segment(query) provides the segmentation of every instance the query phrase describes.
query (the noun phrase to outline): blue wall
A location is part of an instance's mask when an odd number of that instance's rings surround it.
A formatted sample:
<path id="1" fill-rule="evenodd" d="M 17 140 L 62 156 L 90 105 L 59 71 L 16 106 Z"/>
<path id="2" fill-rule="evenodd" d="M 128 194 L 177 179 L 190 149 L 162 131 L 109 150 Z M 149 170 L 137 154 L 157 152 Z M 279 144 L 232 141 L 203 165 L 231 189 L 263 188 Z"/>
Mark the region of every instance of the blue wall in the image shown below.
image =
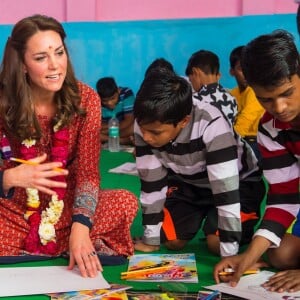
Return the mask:
<path id="1" fill-rule="evenodd" d="M 219 56 L 221 64 L 221 82 L 224 87 L 233 87 L 236 83 L 229 74 L 229 65 L 228 58 L 231 50 L 235 47 L 246 43 L 258 35 L 270 32 L 279 28 L 289 30 L 295 37 L 298 45 L 298 38 L 295 14 L 247 16 L 231 18 L 216 18 L 158 21 L 107 22 L 64 23 L 64 27 L 67 33 L 67 42 L 77 77 L 93 87 L 100 76 L 114 76 L 119 85 L 131 87 L 136 93 L 143 78 L 145 70 L 150 63 L 157 57 L 163 57 L 172 62 L 178 74 L 184 75 L 185 67 L 188 59 L 192 53 L 200 49 L 211 50 Z M 3 53 L 3 48 L 12 28 L 10 25 L 1 25 L 0 30 L 0 53 Z"/>

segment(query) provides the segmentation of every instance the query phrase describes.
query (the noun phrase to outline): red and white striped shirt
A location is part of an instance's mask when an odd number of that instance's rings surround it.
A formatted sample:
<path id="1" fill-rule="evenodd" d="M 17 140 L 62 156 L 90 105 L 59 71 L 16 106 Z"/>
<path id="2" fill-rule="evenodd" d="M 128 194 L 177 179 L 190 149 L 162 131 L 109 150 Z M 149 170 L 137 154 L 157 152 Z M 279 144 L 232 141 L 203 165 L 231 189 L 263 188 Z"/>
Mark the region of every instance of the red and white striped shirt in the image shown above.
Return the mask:
<path id="1" fill-rule="evenodd" d="M 292 128 L 290 124 L 277 121 L 273 116 L 266 112 L 261 120 L 259 127 L 258 138 L 259 147 L 263 158 L 262 162 L 264 175 L 269 185 L 269 188 L 265 213 L 260 227 L 256 234 L 264 237 L 271 241 L 275 247 L 279 246 L 281 239 L 290 225 L 293 221 L 298 213 L 300 205 L 299 190 L 300 164 L 299 166 L 300 152 L 300 131 Z"/>

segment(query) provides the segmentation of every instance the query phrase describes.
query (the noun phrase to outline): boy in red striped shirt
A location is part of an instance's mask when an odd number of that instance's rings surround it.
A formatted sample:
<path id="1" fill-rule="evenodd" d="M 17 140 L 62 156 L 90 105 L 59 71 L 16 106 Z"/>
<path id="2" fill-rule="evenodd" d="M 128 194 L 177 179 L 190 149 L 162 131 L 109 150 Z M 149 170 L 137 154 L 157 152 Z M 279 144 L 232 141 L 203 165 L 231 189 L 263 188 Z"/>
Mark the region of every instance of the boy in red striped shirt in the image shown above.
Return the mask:
<path id="1" fill-rule="evenodd" d="M 300 238 L 299 221 L 296 217 L 299 213 L 300 202 L 299 197 L 300 159 L 300 61 L 298 52 L 292 35 L 282 30 L 277 30 L 270 34 L 260 36 L 248 43 L 243 51 L 241 64 L 243 72 L 248 83 L 253 89 L 257 98 L 266 111 L 260 122 L 258 136 L 258 141 L 262 158 L 262 165 L 265 177 L 269 184 L 269 188 L 266 209 L 262 222 L 247 249 L 244 253 L 224 259 L 215 267 L 214 274 L 216 281 L 230 281 L 232 286 L 235 286 L 243 272 L 258 262 L 263 253 L 267 253 L 270 265 L 281 270 L 287 270 L 274 275 L 264 286 L 272 291 L 282 292 L 287 291 L 292 292 L 300 290 Z M 234 268 L 235 272 L 232 276 L 220 277 L 218 273 L 228 267 Z M 286 232 L 288 227 L 296 220 L 292 234 Z"/>

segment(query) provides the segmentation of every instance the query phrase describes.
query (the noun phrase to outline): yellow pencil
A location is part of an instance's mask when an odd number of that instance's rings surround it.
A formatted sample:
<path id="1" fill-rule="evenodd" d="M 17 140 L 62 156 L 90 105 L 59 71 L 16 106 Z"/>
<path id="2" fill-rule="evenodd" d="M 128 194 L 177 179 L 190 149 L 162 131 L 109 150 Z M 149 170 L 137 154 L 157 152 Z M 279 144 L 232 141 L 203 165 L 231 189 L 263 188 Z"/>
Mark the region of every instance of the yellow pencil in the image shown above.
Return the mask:
<path id="1" fill-rule="evenodd" d="M 34 165 L 38 165 L 39 163 L 31 161 L 18 158 L 15 158 L 11 157 L 10 160 L 13 161 L 18 162 L 23 164 Z M 65 169 L 59 168 L 53 168 L 53 170 L 61 172 Z"/>
<path id="2" fill-rule="evenodd" d="M 231 275 L 234 273 L 234 270 L 230 270 L 232 271 L 223 271 L 218 273 L 218 275 L 222 276 Z M 260 272 L 259 270 L 247 270 L 242 274 L 245 275 L 252 274 L 256 274 Z"/>
<path id="3" fill-rule="evenodd" d="M 122 272 L 121 275 L 121 279 L 135 278 L 149 274 L 156 273 L 160 273 L 171 269 L 175 267 L 172 265 L 167 265 L 169 266 L 164 266 L 151 268 L 147 269 L 134 270 L 126 272 Z"/>

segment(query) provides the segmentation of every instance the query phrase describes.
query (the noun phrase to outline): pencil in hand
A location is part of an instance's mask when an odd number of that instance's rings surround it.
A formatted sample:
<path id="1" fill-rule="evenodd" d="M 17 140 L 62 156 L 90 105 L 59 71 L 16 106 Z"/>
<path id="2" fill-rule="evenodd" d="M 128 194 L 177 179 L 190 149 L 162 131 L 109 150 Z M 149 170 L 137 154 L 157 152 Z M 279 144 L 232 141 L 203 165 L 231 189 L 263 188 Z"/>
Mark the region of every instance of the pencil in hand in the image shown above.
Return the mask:
<path id="1" fill-rule="evenodd" d="M 235 272 L 234 269 L 230 268 L 225 268 L 224 271 L 219 272 L 218 275 L 223 276 L 231 275 Z M 246 270 L 243 274 L 243 275 L 256 274 L 260 272 L 261 271 L 257 269 L 255 270 Z"/>
<path id="2" fill-rule="evenodd" d="M 24 164 L 31 165 L 39 165 L 39 163 L 31 161 L 18 158 L 11 157 L 10 160 L 13 161 Z M 53 168 L 53 170 L 61 172 L 65 169 L 59 168 Z"/>

